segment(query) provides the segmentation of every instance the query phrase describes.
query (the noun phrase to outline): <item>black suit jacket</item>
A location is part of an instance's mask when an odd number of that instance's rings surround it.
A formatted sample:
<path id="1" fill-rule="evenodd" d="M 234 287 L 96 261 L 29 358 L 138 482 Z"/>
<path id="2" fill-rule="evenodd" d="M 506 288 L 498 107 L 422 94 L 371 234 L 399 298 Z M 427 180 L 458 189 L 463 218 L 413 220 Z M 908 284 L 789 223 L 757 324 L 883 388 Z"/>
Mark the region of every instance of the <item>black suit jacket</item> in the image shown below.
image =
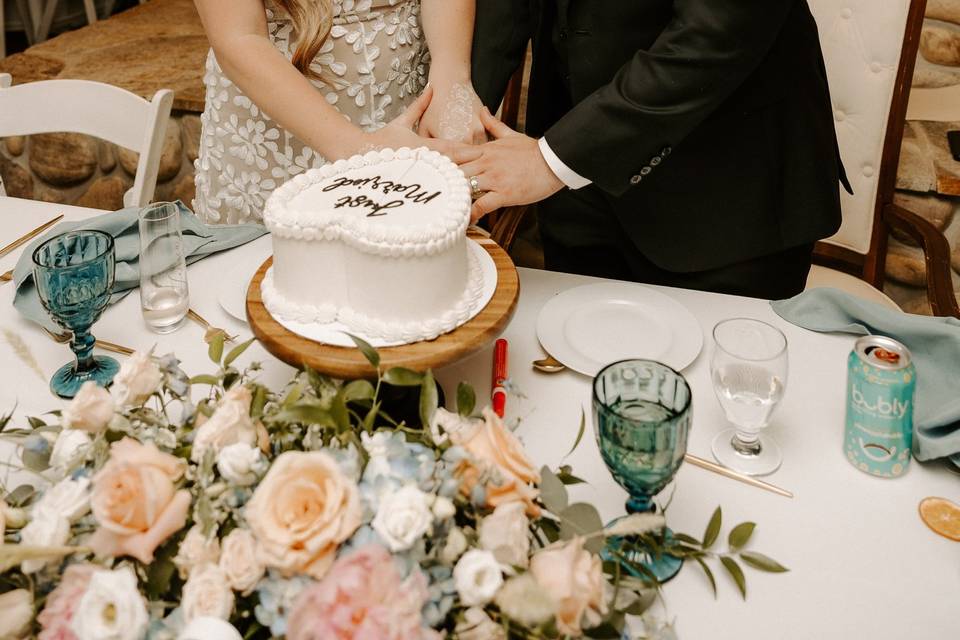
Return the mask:
<path id="1" fill-rule="evenodd" d="M 528 97 L 527 134 L 543 136 L 560 159 L 602 191 L 638 249 L 659 266 L 678 273 L 711 269 L 821 239 L 835 232 L 840 223 L 839 180 L 846 182 L 838 152 L 827 83 L 816 26 L 805 0 L 478 0 L 473 55 L 473 81 L 482 100 L 494 110 L 499 104 L 510 76 L 522 62 L 527 41 L 533 40 L 534 58 Z"/>

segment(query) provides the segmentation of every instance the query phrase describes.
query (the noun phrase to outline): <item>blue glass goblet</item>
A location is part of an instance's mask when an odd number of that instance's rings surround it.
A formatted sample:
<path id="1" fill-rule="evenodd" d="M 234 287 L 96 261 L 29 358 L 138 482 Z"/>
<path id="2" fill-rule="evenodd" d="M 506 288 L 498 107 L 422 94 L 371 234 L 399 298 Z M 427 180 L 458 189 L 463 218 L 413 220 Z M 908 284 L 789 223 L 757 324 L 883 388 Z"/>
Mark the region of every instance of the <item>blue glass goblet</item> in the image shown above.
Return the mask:
<path id="1" fill-rule="evenodd" d="M 599 372 L 593 382 L 593 407 L 595 432 L 602 458 L 615 479 L 629 494 L 626 506 L 627 513 L 654 512 L 653 497 L 669 483 L 683 461 L 692 415 L 690 388 L 683 376 L 664 364 L 647 360 L 626 360 L 611 364 Z M 614 537 L 609 539 L 604 554 L 607 559 L 617 559 L 630 574 L 646 577 L 635 565 L 639 565 L 661 582 L 668 580 L 678 572 L 683 559 L 661 553 L 657 554 L 643 552 L 629 540 Z M 665 541 L 671 540 L 671 532 L 666 528 L 662 534 Z M 625 556 L 630 563 L 623 563 L 621 556 Z"/>
<path id="2" fill-rule="evenodd" d="M 64 365 L 51 377 L 50 388 L 55 394 L 64 398 L 73 398 L 84 382 L 91 380 L 104 387 L 109 386 L 120 366 L 113 358 L 92 355 L 95 339 L 90 332 L 91 327 L 101 315 L 109 300 L 114 282 L 115 264 L 114 240 L 110 235 L 99 231 L 79 230 L 57 235 L 40 245 L 33 253 L 34 281 L 43 306 L 57 325 L 73 334 L 70 345 L 76 357 L 75 362 Z"/>

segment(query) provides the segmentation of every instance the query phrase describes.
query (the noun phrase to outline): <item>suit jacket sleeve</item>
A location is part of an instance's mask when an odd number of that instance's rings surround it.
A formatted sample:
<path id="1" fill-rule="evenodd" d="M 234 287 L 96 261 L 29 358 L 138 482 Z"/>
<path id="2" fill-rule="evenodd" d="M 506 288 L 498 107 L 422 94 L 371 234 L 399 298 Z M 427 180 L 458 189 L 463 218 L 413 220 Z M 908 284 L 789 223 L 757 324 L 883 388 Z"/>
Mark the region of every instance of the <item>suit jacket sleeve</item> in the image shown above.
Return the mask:
<path id="1" fill-rule="evenodd" d="M 529 0 L 477 0 L 472 57 L 472 79 L 475 90 L 485 105 L 495 113 L 501 103 L 511 76 L 522 65 L 531 33 L 531 15 Z"/>
<path id="2" fill-rule="evenodd" d="M 638 51 L 617 73 L 611 81 L 584 99 L 547 131 L 545 136 L 550 147 L 566 165 L 613 195 L 621 195 L 633 186 L 630 180 L 656 157 L 656 164 L 692 130 L 716 109 L 758 66 L 772 46 L 795 0 L 675 0 L 673 18 L 649 50 Z"/>

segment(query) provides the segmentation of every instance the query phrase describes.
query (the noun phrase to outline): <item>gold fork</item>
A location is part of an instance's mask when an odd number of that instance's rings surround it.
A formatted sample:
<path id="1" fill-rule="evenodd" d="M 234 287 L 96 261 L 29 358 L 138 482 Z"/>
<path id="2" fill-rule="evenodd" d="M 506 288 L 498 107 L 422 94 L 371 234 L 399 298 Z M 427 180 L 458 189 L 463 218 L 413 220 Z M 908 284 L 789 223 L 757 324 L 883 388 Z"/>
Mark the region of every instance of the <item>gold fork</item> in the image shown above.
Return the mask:
<path id="1" fill-rule="evenodd" d="M 13 281 L 14 274 L 12 269 L 4 273 L 0 274 L 0 283 L 4 282 Z"/>
<path id="2" fill-rule="evenodd" d="M 237 336 L 230 336 L 224 329 L 214 326 L 193 309 L 188 309 L 187 316 L 206 330 L 205 339 L 209 342 L 215 335 L 222 334 L 225 338 L 225 342 L 232 342 L 236 340 Z"/>
<path id="3" fill-rule="evenodd" d="M 103 350 L 128 356 L 133 354 L 134 350 L 118 344 L 102 340 L 96 338 L 94 346 Z M 51 331 L 45 327 L 42 329 L 54 340 L 59 343 L 67 343 L 72 339 L 72 335 L 68 332 L 58 333 Z"/>

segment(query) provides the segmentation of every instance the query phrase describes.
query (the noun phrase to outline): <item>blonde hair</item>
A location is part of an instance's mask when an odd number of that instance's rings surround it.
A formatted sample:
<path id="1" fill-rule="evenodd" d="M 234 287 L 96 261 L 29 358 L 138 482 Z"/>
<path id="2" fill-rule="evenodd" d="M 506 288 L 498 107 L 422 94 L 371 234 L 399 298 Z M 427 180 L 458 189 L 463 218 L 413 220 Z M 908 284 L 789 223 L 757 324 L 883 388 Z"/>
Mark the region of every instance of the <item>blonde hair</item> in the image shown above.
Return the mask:
<path id="1" fill-rule="evenodd" d="M 333 9 L 331 0 L 274 0 L 277 6 L 288 14 L 292 23 L 295 40 L 295 48 L 291 62 L 304 76 L 316 78 L 320 76 L 309 68 L 329 35 L 332 25 Z"/>

